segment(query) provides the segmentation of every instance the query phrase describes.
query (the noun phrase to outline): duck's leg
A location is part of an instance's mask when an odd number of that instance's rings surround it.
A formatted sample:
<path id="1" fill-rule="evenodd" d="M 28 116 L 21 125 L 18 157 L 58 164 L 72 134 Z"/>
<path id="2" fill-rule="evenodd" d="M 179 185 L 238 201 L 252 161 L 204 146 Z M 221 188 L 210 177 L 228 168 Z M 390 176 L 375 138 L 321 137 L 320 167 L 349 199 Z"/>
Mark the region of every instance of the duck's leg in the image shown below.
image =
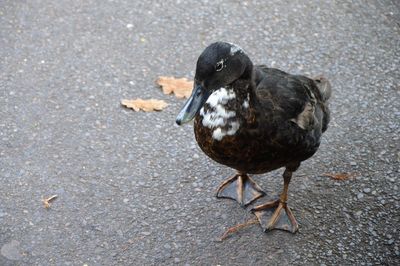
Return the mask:
<path id="1" fill-rule="evenodd" d="M 255 200 L 265 195 L 261 188 L 246 174 L 242 173 L 239 173 L 225 181 L 219 186 L 216 196 L 219 198 L 228 198 L 236 200 L 241 206 L 245 206 L 249 204 Z"/>
<path id="2" fill-rule="evenodd" d="M 266 231 L 274 229 L 279 229 L 289 231 L 295 233 L 298 229 L 298 224 L 292 212 L 287 204 L 288 194 L 288 188 L 292 174 L 292 171 L 286 169 L 283 175 L 284 179 L 284 188 L 278 200 L 268 202 L 262 205 L 256 207 L 251 210 L 257 217 L 263 230 Z"/>

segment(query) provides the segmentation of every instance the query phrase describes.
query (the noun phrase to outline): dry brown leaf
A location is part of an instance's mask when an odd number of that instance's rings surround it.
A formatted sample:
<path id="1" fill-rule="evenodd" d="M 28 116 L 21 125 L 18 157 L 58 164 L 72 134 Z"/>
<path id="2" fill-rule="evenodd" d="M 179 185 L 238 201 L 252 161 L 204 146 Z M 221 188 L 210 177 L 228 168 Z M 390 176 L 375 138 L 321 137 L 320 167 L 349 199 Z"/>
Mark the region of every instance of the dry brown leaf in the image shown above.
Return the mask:
<path id="1" fill-rule="evenodd" d="M 177 98 L 188 98 L 191 94 L 193 87 L 193 81 L 190 81 L 186 78 L 177 78 L 171 77 L 161 76 L 156 80 L 157 84 L 161 86 L 164 94 L 169 94 L 174 93 Z"/>
<path id="2" fill-rule="evenodd" d="M 43 198 L 42 201 L 44 205 L 44 208 L 47 209 L 51 207 L 51 206 L 50 202 L 58 197 L 57 195 L 53 195 L 53 196 L 47 198 Z"/>
<path id="3" fill-rule="evenodd" d="M 136 111 L 138 111 L 142 110 L 146 112 L 156 111 L 160 111 L 164 109 L 168 104 L 165 102 L 166 101 L 153 99 L 145 100 L 139 98 L 137 99 L 129 100 L 125 99 L 121 101 L 121 104 L 127 107 L 127 108 L 131 108 Z"/>
<path id="4" fill-rule="evenodd" d="M 339 180 L 341 181 L 346 180 L 352 178 L 354 178 L 356 174 L 354 173 L 337 173 L 333 174 L 329 173 L 326 173 L 322 174 L 322 176 L 326 176 L 331 178 L 335 180 Z"/>

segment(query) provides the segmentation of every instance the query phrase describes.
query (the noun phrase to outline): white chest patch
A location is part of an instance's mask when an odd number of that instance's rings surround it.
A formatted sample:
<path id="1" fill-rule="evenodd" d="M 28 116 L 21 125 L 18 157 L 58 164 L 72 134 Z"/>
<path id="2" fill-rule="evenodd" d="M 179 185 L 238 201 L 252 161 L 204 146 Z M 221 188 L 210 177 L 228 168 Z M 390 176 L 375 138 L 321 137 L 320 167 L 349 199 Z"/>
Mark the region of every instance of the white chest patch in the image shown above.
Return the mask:
<path id="1" fill-rule="evenodd" d="M 200 114 L 202 117 L 202 125 L 214 130 L 212 135 L 214 139 L 220 141 L 224 136 L 229 135 L 234 135 L 240 126 L 238 122 L 234 121 L 228 121 L 229 118 L 234 118 L 237 112 L 228 110 L 225 107 L 229 100 L 235 99 L 236 95 L 232 89 L 221 88 L 212 93 L 206 102 L 211 108 L 205 112 L 204 107 L 200 109 Z"/>
<path id="2" fill-rule="evenodd" d="M 227 90 L 227 89 L 222 87 L 222 88 L 219 89 L 213 92 L 209 97 L 206 102 L 207 103 L 212 107 L 216 107 L 219 104 L 225 105 L 229 100 L 234 99 L 235 99 L 236 95 L 234 91 L 230 89 L 231 90 Z"/>

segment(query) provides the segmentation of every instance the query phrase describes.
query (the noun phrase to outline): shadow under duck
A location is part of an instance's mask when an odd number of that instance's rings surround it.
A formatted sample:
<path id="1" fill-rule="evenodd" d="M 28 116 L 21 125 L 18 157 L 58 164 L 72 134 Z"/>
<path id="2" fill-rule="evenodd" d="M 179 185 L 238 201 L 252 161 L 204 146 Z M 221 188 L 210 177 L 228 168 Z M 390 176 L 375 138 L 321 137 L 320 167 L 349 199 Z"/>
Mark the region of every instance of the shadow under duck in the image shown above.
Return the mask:
<path id="1" fill-rule="evenodd" d="M 261 188 L 246 174 L 262 174 L 285 166 L 283 175 L 284 187 L 279 199 L 270 201 L 252 209 L 264 230 L 280 229 L 297 232 L 298 225 L 287 203 L 289 183 L 293 172 L 297 170 L 301 162 L 311 157 L 318 149 L 322 134 L 327 128 L 329 120 L 329 111 L 327 103 L 331 93 L 331 87 L 328 81 L 322 77 L 312 79 L 299 75 L 291 75 L 280 70 L 261 65 L 254 65 L 244 51 L 237 45 L 218 41 L 208 46 L 198 58 L 192 94 L 175 120 L 179 126 L 194 119 L 194 131 L 197 143 L 204 153 L 217 162 L 237 170 L 237 174 L 222 183 L 217 191 L 217 197 L 234 199 L 244 206 L 265 195 Z"/>

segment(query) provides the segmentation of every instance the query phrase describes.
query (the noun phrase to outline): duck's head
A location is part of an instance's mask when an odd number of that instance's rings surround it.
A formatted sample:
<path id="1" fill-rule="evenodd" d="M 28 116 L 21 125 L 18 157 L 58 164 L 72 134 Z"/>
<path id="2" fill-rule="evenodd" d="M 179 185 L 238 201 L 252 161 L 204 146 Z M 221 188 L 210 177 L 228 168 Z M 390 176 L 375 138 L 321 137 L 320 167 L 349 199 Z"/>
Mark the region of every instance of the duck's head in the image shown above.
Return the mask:
<path id="1" fill-rule="evenodd" d="M 197 63 L 193 90 L 191 95 L 178 115 L 175 122 L 179 125 L 191 121 L 196 115 L 212 93 L 220 88 L 228 86 L 239 79 L 251 79 L 252 63 L 243 50 L 238 46 L 234 44 L 223 42 L 217 42 L 208 46 L 202 53 L 198 59 Z"/>

